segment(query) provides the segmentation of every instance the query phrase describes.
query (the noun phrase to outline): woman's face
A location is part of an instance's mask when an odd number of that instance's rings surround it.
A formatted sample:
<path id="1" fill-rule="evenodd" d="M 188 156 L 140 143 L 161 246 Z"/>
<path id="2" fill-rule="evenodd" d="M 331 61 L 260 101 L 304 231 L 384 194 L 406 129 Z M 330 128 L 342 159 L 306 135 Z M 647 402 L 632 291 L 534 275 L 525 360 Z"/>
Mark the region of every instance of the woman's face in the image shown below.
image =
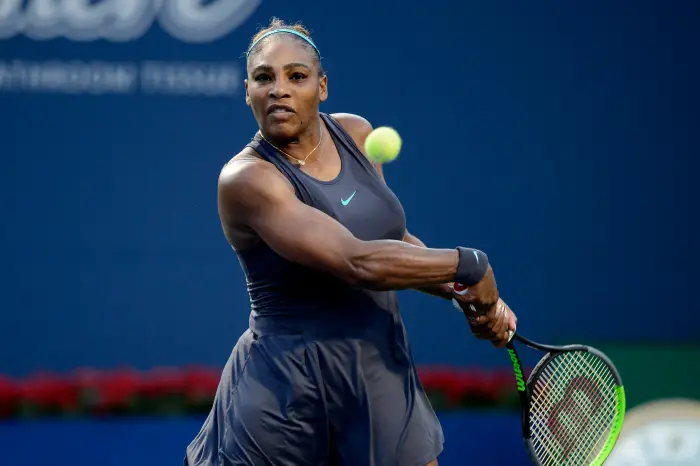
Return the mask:
<path id="1" fill-rule="evenodd" d="M 264 39 L 249 57 L 247 67 L 248 77 L 245 82 L 247 103 L 252 109 L 256 121 L 265 134 L 276 139 L 285 140 L 294 140 L 309 129 L 309 125 L 318 115 L 319 103 L 327 99 L 327 77 L 320 75 L 320 64 L 317 57 L 297 39 L 283 33 Z"/>

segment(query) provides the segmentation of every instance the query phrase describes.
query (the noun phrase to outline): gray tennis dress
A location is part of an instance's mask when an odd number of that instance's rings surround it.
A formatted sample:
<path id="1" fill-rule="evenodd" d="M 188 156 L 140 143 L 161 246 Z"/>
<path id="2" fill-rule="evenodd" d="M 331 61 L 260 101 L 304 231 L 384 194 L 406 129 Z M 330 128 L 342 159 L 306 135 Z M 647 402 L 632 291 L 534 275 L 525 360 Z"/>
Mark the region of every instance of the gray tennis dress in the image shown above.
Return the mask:
<path id="1" fill-rule="evenodd" d="M 185 466 L 260 466 L 264 465 L 285 466 L 424 466 L 438 456 L 443 446 L 443 432 L 419 382 L 394 292 L 372 291 L 351 286 L 331 276 L 285 260 L 262 242 L 237 254 L 246 277 L 252 308 L 249 329 L 240 337 L 224 369 L 212 410 L 203 426 L 186 451 Z M 329 115 L 321 114 L 341 157 L 342 167 L 336 179 L 324 183 L 306 175 L 258 135 L 247 145 L 280 170 L 292 182 L 299 200 L 332 216 L 361 240 L 402 239 L 405 232 L 405 215 L 399 200 L 384 183 L 344 129 Z"/>

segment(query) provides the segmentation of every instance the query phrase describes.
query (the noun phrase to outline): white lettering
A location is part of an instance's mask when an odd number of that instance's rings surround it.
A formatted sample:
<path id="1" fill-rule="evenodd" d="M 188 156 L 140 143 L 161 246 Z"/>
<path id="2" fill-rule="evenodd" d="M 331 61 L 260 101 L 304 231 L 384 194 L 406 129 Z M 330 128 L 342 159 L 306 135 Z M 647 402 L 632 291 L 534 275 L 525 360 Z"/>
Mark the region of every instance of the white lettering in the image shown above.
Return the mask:
<path id="1" fill-rule="evenodd" d="M 22 0 L 5 0 L 0 2 L 0 39 L 9 38 L 19 33 L 24 28 L 24 19 L 21 14 L 20 9 L 21 11 Z"/>
<path id="2" fill-rule="evenodd" d="M 4 62 L 0 61 L 0 90 L 34 92 L 110 94 L 123 94 L 133 92 L 137 83 L 138 69 L 134 64 L 125 63 L 89 62 L 30 62 L 22 61 Z"/>
<path id="3" fill-rule="evenodd" d="M 181 41 L 199 43 L 216 40 L 228 34 L 246 20 L 260 4 L 262 0 L 214 0 L 208 3 L 201 0 L 102 0 L 97 2 L 89 0 L 27 0 L 0 0 L 0 39 L 22 34 L 36 40 L 46 40 L 63 37 L 76 41 L 91 41 L 102 39 L 117 42 L 136 40 L 145 34 L 156 20 L 165 31 Z"/>
<path id="4" fill-rule="evenodd" d="M 225 96 L 235 95 L 241 86 L 241 74 L 240 67 L 235 64 L 191 63 L 165 62 L 145 62 L 142 67 L 141 78 L 141 92 L 148 93 L 182 95 Z"/>
<path id="5" fill-rule="evenodd" d="M 255 10 L 262 0 L 230 0 L 214 2 L 207 6 L 202 5 L 202 0 L 172 0 L 163 4 L 159 17 L 159 22 L 162 27 L 173 36 L 185 42 L 199 43 L 212 41 L 222 37 L 242 24 Z"/>
<path id="6" fill-rule="evenodd" d="M 126 62 L 89 62 L 71 61 L 67 62 L 55 61 L 38 62 L 15 60 L 13 61 L 0 61 L 0 92 L 31 92 L 81 94 L 128 94 L 140 91 L 146 94 L 156 94 L 178 96 L 230 97 L 237 94 L 241 88 L 242 72 L 239 64 L 226 62 L 220 63 L 146 62 L 141 64 Z"/>

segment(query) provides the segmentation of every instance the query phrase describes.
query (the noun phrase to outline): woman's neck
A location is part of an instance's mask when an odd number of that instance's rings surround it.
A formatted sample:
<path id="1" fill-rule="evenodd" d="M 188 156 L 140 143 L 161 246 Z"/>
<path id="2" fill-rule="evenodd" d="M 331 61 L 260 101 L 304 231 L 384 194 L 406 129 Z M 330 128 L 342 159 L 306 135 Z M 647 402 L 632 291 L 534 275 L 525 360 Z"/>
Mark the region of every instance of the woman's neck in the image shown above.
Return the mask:
<path id="1" fill-rule="evenodd" d="M 323 127 L 320 115 L 315 121 L 310 124 L 304 132 L 293 139 L 282 140 L 269 137 L 264 134 L 261 129 L 261 134 L 266 141 L 289 157 L 301 162 L 307 162 L 317 157 L 319 148 L 323 138 Z"/>

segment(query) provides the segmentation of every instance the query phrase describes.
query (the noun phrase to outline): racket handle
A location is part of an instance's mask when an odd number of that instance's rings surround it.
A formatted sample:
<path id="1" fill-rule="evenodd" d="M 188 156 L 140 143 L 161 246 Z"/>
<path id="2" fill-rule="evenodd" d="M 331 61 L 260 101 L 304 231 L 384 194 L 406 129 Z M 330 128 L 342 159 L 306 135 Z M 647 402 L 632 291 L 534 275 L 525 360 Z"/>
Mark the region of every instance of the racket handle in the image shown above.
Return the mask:
<path id="1" fill-rule="evenodd" d="M 468 288 L 464 285 L 460 283 L 455 282 L 453 286 L 455 293 L 461 296 L 468 294 Z M 454 307 L 460 311 L 463 311 L 458 301 L 453 297 L 452 302 Z M 509 334 L 508 343 L 512 340 L 515 334 L 516 330 L 509 330 Z M 472 311 L 476 313 L 476 307 L 472 304 L 468 305 Z"/>

